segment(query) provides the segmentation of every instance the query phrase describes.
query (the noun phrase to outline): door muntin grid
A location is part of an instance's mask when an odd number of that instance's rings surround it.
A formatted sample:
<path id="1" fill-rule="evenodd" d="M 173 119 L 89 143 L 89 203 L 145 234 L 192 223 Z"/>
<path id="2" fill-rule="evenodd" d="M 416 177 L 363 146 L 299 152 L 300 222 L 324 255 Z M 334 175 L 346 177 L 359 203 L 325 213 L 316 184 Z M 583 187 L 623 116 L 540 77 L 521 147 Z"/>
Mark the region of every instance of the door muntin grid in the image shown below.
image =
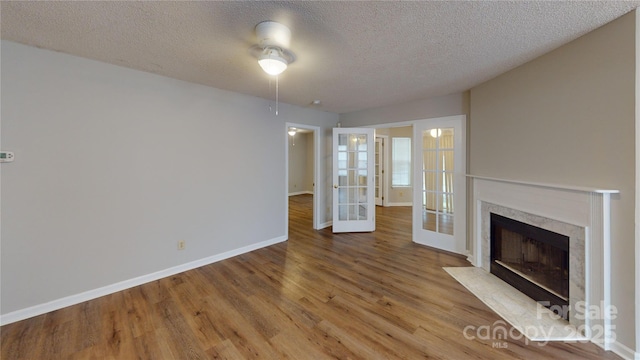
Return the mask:
<path id="1" fill-rule="evenodd" d="M 422 153 L 423 157 L 422 176 L 422 213 L 423 229 L 453 236 L 454 219 L 454 128 L 438 128 L 422 131 Z"/>
<path id="2" fill-rule="evenodd" d="M 374 199 L 380 199 L 380 183 L 381 179 L 380 178 L 382 162 L 381 160 L 382 152 L 381 148 L 382 140 L 380 139 L 376 139 L 375 144 L 375 164 L 374 162 L 375 170 L 375 190 Z"/>
<path id="3" fill-rule="evenodd" d="M 338 219 L 342 221 L 361 220 L 368 220 L 370 214 L 367 203 L 368 196 L 367 192 L 368 176 L 368 157 L 367 150 L 368 140 L 366 135 L 362 134 L 339 134 L 337 154 L 338 160 L 337 164 L 338 170 Z"/>

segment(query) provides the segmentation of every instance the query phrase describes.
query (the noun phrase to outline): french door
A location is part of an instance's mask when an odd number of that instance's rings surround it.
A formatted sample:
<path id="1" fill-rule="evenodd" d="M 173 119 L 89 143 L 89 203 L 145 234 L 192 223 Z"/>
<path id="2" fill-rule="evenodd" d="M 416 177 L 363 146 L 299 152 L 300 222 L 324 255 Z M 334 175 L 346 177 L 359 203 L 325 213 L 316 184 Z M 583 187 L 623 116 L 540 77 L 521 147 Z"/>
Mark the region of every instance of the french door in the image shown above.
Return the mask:
<path id="1" fill-rule="evenodd" d="M 465 252 L 466 242 L 466 147 L 465 116 L 454 116 L 450 117 L 433 119 L 414 125 L 414 188 L 413 211 L 413 240 L 418 243 L 461 254 Z"/>
<path id="2" fill-rule="evenodd" d="M 384 206 L 384 186 L 386 186 L 384 179 L 384 167 L 386 166 L 385 161 L 384 154 L 385 138 L 381 137 L 375 137 L 375 157 L 374 161 L 375 169 L 375 190 L 374 197 L 376 206 Z"/>
<path id="3" fill-rule="evenodd" d="M 375 219 L 374 182 L 375 177 L 374 160 L 374 152 L 375 138 L 374 129 L 364 128 L 333 128 L 333 232 L 366 232 L 375 230 Z"/>

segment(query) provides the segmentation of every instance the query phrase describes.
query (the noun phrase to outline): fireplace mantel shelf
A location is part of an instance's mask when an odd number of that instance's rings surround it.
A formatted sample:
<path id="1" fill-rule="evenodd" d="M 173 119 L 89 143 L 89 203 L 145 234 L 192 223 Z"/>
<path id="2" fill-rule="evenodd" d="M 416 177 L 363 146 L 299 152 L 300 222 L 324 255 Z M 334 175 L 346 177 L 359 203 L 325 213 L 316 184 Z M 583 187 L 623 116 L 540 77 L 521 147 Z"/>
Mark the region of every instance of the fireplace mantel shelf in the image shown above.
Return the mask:
<path id="1" fill-rule="evenodd" d="M 559 189 L 592 193 L 611 194 L 615 194 L 620 192 L 619 190 L 611 189 L 605 189 L 592 187 L 588 187 L 574 186 L 543 183 L 516 180 L 497 178 L 488 177 L 469 174 L 466 174 L 467 177 L 482 180 L 511 183 L 516 184 L 526 185 L 539 187 Z"/>

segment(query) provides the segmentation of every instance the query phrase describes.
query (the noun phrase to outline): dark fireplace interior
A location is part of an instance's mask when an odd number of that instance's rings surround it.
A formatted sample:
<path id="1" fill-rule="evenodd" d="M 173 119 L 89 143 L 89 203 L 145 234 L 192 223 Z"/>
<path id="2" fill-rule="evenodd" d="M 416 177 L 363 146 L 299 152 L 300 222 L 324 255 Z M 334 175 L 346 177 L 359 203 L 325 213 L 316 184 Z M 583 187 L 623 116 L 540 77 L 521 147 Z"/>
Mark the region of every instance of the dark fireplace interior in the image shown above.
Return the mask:
<path id="1" fill-rule="evenodd" d="M 538 302 L 554 310 L 565 309 L 562 313 L 555 311 L 568 320 L 569 290 L 569 237 L 491 213 L 491 262 L 490 269 L 492 273 Z"/>

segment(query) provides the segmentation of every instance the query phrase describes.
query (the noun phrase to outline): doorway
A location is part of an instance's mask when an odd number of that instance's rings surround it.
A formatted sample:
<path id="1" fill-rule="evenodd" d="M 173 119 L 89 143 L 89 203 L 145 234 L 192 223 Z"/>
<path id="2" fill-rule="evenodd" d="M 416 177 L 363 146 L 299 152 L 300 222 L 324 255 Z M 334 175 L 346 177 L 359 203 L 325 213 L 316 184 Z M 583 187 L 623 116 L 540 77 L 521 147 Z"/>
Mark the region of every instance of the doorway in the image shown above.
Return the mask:
<path id="1" fill-rule="evenodd" d="M 412 199 L 413 190 L 411 173 L 412 169 L 412 156 L 413 126 L 410 124 L 405 124 L 397 125 L 391 124 L 386 127 L 376 128 L 376 139 L 380 138 L 383 142 L 382 166 L 379 170 L 382 179 L 380 192 L 384 199 L 380 204 L 385 207 L 394 206 L 412 206 L 413 197 Z"/>
<path id="2" fill-rule="evenodd" d="M 290 213 L 289 201 L 292 200 L 308 204 L 302 207 L 306 211 L 312 212 L 310 215 L 305 213 L 303 217 L 310 217 L 312 220 L 309 226 L 313 229 L 319 229 L 319 204 L 320 192 L 317 185 L 318 183 L 320 157 L 320 127 L 294 123 L 285 123 L 286 140 L 285 144 L 286 174 L 285 178 L 286 188 L 286 199 L 285 203 L 287 207 L 285 226 L 286 236 L 288 237 Z M 312 201 L 308 200 L 311 196 Z"/>
<path id="3" fill-rule="evenodd" d="M 412 241 L 417 243 L 460 254 L 464 253 L 466 248 L 466 188 L 465 184 L 466 154 L 466 115 L 374 125 L 376 136 L 389 135 L 389 166 L 387 187 L 388 191 L 385 201 L 385 206 L 404 206 L 411 207 Z M 393 141 L 395 137 L 409 137 L 411 142 L 410 181 L 409 186 L 403 186 L 400 180 L 394 187 L 393 154 Z M 402 173 L 398 173 L 398 180 L 403 177 Z M 435 136 L 431 136 L 432 130 Z"/>

